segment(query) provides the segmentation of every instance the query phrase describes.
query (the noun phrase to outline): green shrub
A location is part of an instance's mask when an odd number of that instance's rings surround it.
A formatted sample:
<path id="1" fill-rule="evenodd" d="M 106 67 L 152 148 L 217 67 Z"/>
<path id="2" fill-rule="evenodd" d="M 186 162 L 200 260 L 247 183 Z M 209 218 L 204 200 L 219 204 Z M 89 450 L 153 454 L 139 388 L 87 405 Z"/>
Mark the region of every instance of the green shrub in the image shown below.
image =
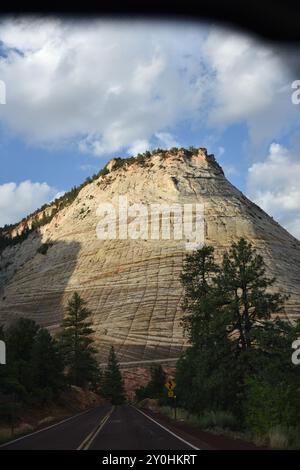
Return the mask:
<path id="1" fill-rule="evenodd" d="M 146 386 L 142 386 L 135 390 L 135 397 L 138 402 L 139 402 L 149 397 L 148 390 Z"/>
<path id="2" fill-rule="evenodd" d="M 235 417 L 230 412 L 226 411 L 206 411 L 200 416 L 193 414 L 189 413 L 186 409 L 182 408 L 177 408 L 176 414 L 178 421 L 183 421 L 206 430 L 215 428 L 218 429 L 230 430 L 233 431 L 239 429 L 239 425 Z M 170 418 L 174 418 L 174 408 L 170 406 L 160 406 L 159 411 Z"/>
<path id="3" fill-rule="evenodd" d="M 236 419 L 231 412 L 224 411 L 206 411 L 201 415 L 197 418 L 197 424 L 204 429 L 218 428 L 225 429 L 235 430 L 239 427 Z"/>
<path id="4" fill-rule="evenodd" d="M 267 435 L 253 436 L 255 441 L 256 445 L 269 447 L 273 449 L 278 449 L 282 450 L 287 449 L 300 449 L 300 430 L 299 426 L 291 426 L 277 425 L 268 430 Z"/>
<path id="5" fill-rule="evenodd" d="M 254 434 L 258 435 L 267 435 L 270 431 L 278 426 L 289 426 L 293 424 L 297 412 L 293 405 L 292 389 L 285 382 L 271 383 L 264 379 L 259 377 L 250 377 L 246 379 L 246 387 L 244 410 L 245 423 Z"/>
<path id="6" fill-rule="evenodd" d="M 171 407 L 167 406 L 161 406 L 159 409 L 160 412 L 166 416 L 170 418 L 173 418 L 174 416 L 174 411 Z"/>
<path id="7" fill-rule="evenodd" d="M 108 174 L 109 172 L 108 168 L 105 166 L 98 174 L 98 176 L 104 176 Z"/>

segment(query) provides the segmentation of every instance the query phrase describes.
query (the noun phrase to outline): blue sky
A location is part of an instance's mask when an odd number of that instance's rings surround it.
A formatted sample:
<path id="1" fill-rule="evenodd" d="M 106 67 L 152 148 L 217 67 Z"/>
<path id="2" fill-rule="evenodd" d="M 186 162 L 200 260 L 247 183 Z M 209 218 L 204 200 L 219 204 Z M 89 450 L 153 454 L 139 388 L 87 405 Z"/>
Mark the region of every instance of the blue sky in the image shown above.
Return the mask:
<path id="1" fill-rule="evenodd" d="M 300 107 L 291 102 L 291 83 L 298 78 L 289 67 L 295 53 L 234 31 L 207 24 L 160 22 L 67 21 L 34 17 L 21 20 L 6 19 L 0 22 L 0 79 L 6 88 L 6 104 L 0 104 L 0 225 L 16 222 L 29 212 L 98 171 L 112 156 L 129 156 L 155 147 L 186 146 L 205 147 L 216 156 L 230 181 L 277 219 L 295 236 L 300 237 L 300 191 L 298 182 L 300 177 Z"/>

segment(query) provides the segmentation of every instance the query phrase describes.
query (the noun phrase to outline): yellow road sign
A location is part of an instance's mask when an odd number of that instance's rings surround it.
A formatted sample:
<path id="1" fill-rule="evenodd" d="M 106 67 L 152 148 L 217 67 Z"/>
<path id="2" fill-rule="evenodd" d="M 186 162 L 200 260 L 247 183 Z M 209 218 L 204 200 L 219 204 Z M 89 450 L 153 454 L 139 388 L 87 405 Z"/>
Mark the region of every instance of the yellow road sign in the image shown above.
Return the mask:
<path id="1" fill-rule="evenodd" d="M 166 387 L 168 391 L 170 391 L 174 390 L 176 386 L 176 382 L 172 379 L 170 379 L 165 383 L 165 387 Z"/>
<path id="2" fill-rule="evenodd" d="M 174 397 L 174 392 L 172 391 L 168 391 L 168 397 Z"/>

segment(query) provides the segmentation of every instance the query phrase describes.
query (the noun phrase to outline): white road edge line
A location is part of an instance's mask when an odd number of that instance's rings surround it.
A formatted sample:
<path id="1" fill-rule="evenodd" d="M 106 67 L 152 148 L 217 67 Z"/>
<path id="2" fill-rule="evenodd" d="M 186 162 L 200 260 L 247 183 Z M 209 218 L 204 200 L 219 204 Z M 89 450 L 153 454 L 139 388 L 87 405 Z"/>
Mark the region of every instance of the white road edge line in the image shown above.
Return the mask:
<path id="1" fill-rule="evenodd" d="M 189 446 L 195 450 L 202 450 L 187 441 L 176 434 L 169 429 L 164 426 L 142 411 L 135 407 L 136 406 L 131 405 L 135 410 L 139 412 L 153 422 L 166 431 L 170 434 L 178 439 Z"/>
<path id="2" fill-rule="evenodd" d="M 65 419 L 59 422 L 42 429 L 33 432 L 24 436 L 18 438 L 11 441 L 9 441 L 0 445 L 0 448 L 10 445 L 19 441 L 40 433 L 60 425 L 66 422 L 76 418 L 82 415 L 87 413 L 96 408 L 92 408 Z"/>

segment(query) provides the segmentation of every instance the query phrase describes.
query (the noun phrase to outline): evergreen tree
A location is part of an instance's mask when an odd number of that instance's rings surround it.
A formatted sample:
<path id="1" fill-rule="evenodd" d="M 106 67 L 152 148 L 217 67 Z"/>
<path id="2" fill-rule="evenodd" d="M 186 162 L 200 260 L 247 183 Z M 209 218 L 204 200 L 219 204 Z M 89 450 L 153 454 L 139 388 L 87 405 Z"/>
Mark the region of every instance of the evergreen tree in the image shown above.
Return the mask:
<path id="1" fill-rule="evenodd" d="M 152 398 L 157 398 L 162 397 L 165 393 L 164 394 L 165 388 L 164 388 L 166 381 L 166 375 L 161 365 L 156 365 L 158 366 L 152 366 L 150 370 L 151 377 L 150 381 L 148 385 L 149 393 Z"/>
<path id="2" fill-rule="evenodd" d="M 284 304 L 287 298 L 278 293 L 271 293 L 267 291 L 274 284 L 275 279 L 269 279 L 266 275 L 266 269 L 263 259 L 250 244 L 245 239 L 241 238 L 238 242 L 233 244 L 229 252 L 224 255 L 221 269 L 217 281 L 219 292 L 223 300 L 224 305 L 223 312 L 227 318 L 227 332 L 232 341 L 236 346 L 236 353 L 250 349 L 255 344 L 257 348 L 257 333 L 262 329 L 270 330 L 274 328 L 274 323 L 270 323 L 271 315 L 278 314 L 283 310 Z"/>
<path id="3" fill-rule="evenodd" d="M 186 256 L 181 277 L 181 281 L 185 290 L 185 294 L 182 307 L 185 314 L 182 321 L 184 329 L 188 336 L 190 343 L 195 346 L 201 344 L 201 342 L 206 341 L 210 331 L 210 323 L 213 318 L 213 314 L 216 306 L 216 296 L 213 287 L 214 280 L 218 271 L 218 267 L 214 260 L 214 248 L 209 246 L 205 246 L 194 253 Z"/>
<path id="4" fill-rule="evenodd" d="M 34 387 L 33 395 L 39 394 L 40 398 L 42 402 L 55 398 L 64 385 L 63 366 L 62 358 L 58 350 L 57 344 L 46 329 L 40 329 L 36 335 L 31 354 L 31 374 Z"/>
<path id="5" fill-rule="evenodd" d="M 222 302 L 217 294 L 216 285 L 216 279 L 219 269 L 214 259 L 214 248 L 209 246 L 204 247 L 187 256 L 184 263 L 181 279 L 185 292 L 183 303 L 184 316 L 182 322 L 191 346 L 181 357 L 177 364 L 177 387 L 176 392 L 179 402 L 189 410 L 196 412 L 206 407 L 208 403 L 220 406 L 228 397 L 225 374 L 221 365 L 228 354 L 229 345 L 226 336 L 226 328 L 223 316 L 218 315 Z"/>
<path id="6" fill-rule="evenodd" d="M 268 391 L 276 382 L 279 388 L 285 382 L 289 384 L 290 395 L 299 396 L 296 385 L 299 381 L 299 373 L 290 361 L 291 342 L 299 333 L 300 323 L 295 326 L 273 317 L 282 312 L 287 297 L 270 290 L 276 280 L 267 278 L 264 260 L 246 240 L 242 239 L 232 245 L 228 253 L 225 253 L 220 267 L 215 264 L 213 248 L 204 247 L 186 258 L 181 279 L 185 290 L 183 323 L 189 339 L 191 346 L 182 356 L 177 365 L 177 396 L 182 405 L 191 411 L 198 412 L 208 409 L 230 410 L 241 419 L 251 412 L 251 406 L 246 406 L 246 400 L 254 404 L 255 400 L 249 393 L 249 383 L 255 392 L 254 382 L 260 383 L 260 391 L 264 385 Z M 279 410 L 273 410 L 273 415 L 280 416 Z M 295 411 L 295 402 L 292 407 Z"/>
<path id="7" fill-rule="evenodd" d="M 41 328 L 32 320 L 24 318 L 20 318 L 14 322 L 5 330 L 2 329 L 2 335 L 6 341 L 7 351 L 7 365 L 1 366 L 0 371 L 1 380 L 0 385 L 0 391 L 6 395 L 13 396 L 16 401 L 33 405 L 42 404 L 56 396 L 59 391 L 64 385 L 63 371 L 60 357 L 58 353 L 56 342 L 52 339 L 49 333 L 46 329 Z"/>
<path id="8" fill-rule="evenodd" d="M 102 393 L 104 397 L 110 400 L 112 404 L 117 405 L 122 405 L 125 401 L 125 395 L 124 386 L 121 374 L 117 360 L 115 352 L 114 347 L 112 346 L 109 354 L 107 367 L 104 374 L 104 382 L 102 388 Z"/>
<path id="9" fill-rule="evenodd" d="M 135 392 L 137 400 L 140 401 L 146 398 L 163 398 L 165 395 L 165 391 L 166 375 L 161 365 L 152 366 L 150 370 L 150 375 L 151 375 L 149 383 L 145 386 L 139 387 Z"/>
<path id="10" fill-rule="evenodd" d="M 33 320 L 21 317 L 11 324 L 5 333 L 7 352 L 7 370 L 8 374 L 11 378 L 13 384 L 16 384 L 17 389 L 19 389 L 23 396 L 19 398 L 25 399 L 33 388 L 32 377 L 31 357 L 33 345 L 37 334 L 40 328 Z"/>
<path id="11" fill-rule="evenodd" d="M 67 377 L 70 383 L 75 385 L 96 388 L 99 377 L 99 371 L 97 362 L 95 358 L 96 350 L 93 345 L 94 341 L 92 337 L 93 332 L 92 323 L 89 319 L 91 313 L 86 306 L 86 303 L 76 291 L 69 301 L 67 308 L 67 314 L 62 323 L 62 330 L 59 336 L 59 345 L 64 361 L 67 373 Z"/>

